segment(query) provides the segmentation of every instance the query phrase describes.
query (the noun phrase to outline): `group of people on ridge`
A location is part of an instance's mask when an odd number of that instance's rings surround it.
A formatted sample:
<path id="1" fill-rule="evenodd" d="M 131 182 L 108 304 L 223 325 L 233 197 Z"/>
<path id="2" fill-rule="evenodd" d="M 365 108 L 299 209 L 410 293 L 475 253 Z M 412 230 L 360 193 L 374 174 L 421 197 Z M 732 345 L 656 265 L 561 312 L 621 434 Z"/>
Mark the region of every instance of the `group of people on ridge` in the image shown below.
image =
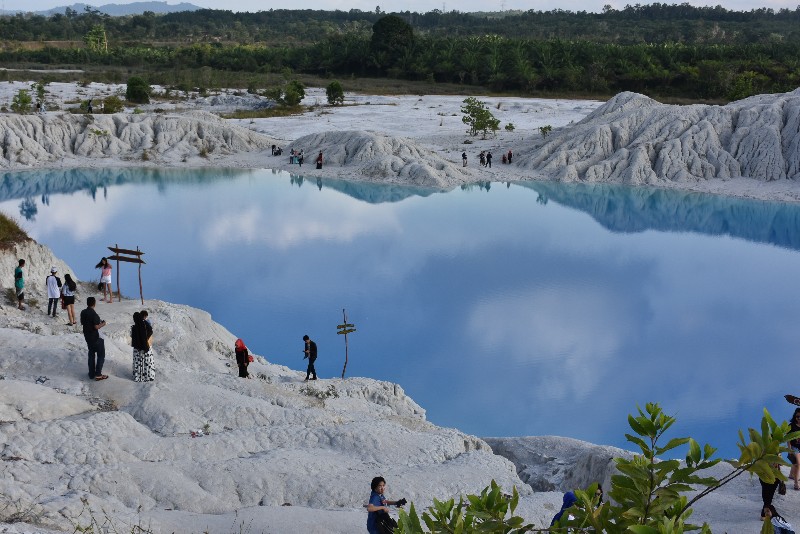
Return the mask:
<path id="1" fill-rule="evenodd" d="M 483 167 L 492 168 L 492 161 L 493 157 L 491 151 L 481 151 L 478 156 L 479 160 L 479 164 Z M 502 154 L 502 163 L 504 164 L 508 163 L 509 164 L 512 162 L 513 154 L 510 149 L 507 154 Z M 466 167 L 468 160 L 468 154 L 464 151 L 461 156 L 462 158 L 462 167 Z"/>

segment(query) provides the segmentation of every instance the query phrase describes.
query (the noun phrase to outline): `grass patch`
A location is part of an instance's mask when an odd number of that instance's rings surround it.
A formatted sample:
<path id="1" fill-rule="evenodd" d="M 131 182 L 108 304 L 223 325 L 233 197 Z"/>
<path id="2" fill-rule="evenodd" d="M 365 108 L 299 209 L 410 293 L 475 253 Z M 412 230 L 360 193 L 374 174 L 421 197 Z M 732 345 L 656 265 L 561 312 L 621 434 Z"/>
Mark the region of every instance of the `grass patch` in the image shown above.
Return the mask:
<path id="1" fill-rule="evenodd" d="M 6 250 L 10 249 L 13 245 L 22 243 L 31 239 L 24 230 L 19 225 L 15 219 L 0 212 L 0 249 Z"/>

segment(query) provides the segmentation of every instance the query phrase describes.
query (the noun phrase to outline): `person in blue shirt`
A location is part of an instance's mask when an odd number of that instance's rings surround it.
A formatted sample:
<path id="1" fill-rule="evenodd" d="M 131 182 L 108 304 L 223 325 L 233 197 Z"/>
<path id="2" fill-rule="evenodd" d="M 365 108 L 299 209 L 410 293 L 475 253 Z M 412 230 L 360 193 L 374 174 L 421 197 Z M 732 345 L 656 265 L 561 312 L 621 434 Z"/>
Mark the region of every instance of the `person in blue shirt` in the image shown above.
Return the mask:
<path id="1" fill-rule="evenodd" d="M 384 477 L 376 477 L 372 479 L 371 486 L 372 490 L 367 508 L 368 513 L 367 524 L 367 530 L 369 534 L 380 534 L 377 523 L 380 513 L 389 513 L 388 505 L 402 506 L 406 504 L 406 499 L 401 499 L 397 501 L 390 501 L 384 498 L 384 494 L 386 483 Z"/>
<path id="2" fill-rule="evenodd" d="M 560 510 L 553 518 L 551 522 L 550 526 L 553 526 L 560 521 L 565 512 L 577 502 L 577 498 L 573 491 L 569 491 L 564 494 L 562 506 Z"/>

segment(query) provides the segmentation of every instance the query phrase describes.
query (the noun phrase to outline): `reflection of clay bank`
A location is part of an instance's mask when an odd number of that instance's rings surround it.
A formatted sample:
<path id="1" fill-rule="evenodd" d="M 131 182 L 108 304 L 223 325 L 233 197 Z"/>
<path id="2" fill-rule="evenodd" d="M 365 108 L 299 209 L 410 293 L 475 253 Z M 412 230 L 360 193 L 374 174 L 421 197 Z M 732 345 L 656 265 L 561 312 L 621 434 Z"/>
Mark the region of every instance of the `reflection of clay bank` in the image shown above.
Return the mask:
<path id="1" fill-rule="evenodd" d="M 398 202 L 410 197 L 417 196 L 426 197 L 438 192 L 445 192 L 441 189 L 417 187 L 388 184 L 389 185 L 366 182 L 354 182 L 345 180 L 331 179 L 323 179 L 322 183 L 324 187 L 333 189 L 345 194 L 355 199 L 372 204 Z"/>
<path id="2" fill-rule="evenodd" d="M 631 187 L 609 184 L 557 184 L 545 182 L 527 182 L 519 185 L 536 190 L 541 197 L 586 212 L 602 225 L 612 231 L 621 232 L 638 232 L 649 230 L 680 232 L 694 232 L 711 235 L 725 235 L 800 250 L 800 206 L 786 203 L 745 200 L 706 194 L 665 190 L 647 187 Z"/>
<path id="3" fill-rule="evenodd" d="M 0 174 L 0 201 L 54 194 L 67 194 L 84 190 L 93 192 L 104 187 L 133 183 L 158 184 L 159 188 L 171 183 L 182 184 L 192 184 L 211 183 L 220 179 L 225 179 L 255 172 L 250 170 L 219 168 L 212 169 L 140 168 L 89 169 L 47 169 L 32 171 L 9 172 Z"/>
<path id="4" fill-rule="evenodd" d="M 516 165 L 536 172 L 538 178 L 566 181 L 602 182 L 667 186 L 713 179 L 750 178 L 763 182 L 800 179 L 800 88 L 790 93 L 755 96 L 723 106 L 699 105 L 664 105 L 644 96 L 628 92 L 620 93 L 576 124 L 554 131 L 544 140 L 538 140 L 517 150 Z"/>

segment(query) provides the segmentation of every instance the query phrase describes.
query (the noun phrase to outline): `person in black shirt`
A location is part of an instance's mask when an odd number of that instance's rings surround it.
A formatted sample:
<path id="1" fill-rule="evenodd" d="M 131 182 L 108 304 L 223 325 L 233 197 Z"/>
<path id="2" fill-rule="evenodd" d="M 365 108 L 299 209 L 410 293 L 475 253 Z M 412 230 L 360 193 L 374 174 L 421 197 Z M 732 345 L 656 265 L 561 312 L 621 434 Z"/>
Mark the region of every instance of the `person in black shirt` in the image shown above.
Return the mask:
<path id="1" fill-rule="evenodd" d="M 105 356 L 104 341 L 100 334 L 99 330 L 106 325 L 106 321 L 102 321 L 94 309 L 96 302 L 95 297 L 87 297 L 87 308 L 82 311 L 80 315 L 80 321 L 83 328 L 83 332 L 88 348 L 88 369 L 90 378 L 98 381 L 107 379 L 108 375 L 103 375 L 102 372 Z"/>
<path id="2" fill-rule="evenodd" d="M 305 335 L 303 338 L 305 345 L 304 354 L 305 352 L 304 359 L 308 358 L 309 361 L 307 369 L 307 375 L 304 381 L 308 381 L 310 376 L 313 375 L 312 380 L 317 380 L 317 375 L 315 370 L 314 363 L 317 358 L 317 346 L 315 342 L 310 339 L 308 335 Z"/>

